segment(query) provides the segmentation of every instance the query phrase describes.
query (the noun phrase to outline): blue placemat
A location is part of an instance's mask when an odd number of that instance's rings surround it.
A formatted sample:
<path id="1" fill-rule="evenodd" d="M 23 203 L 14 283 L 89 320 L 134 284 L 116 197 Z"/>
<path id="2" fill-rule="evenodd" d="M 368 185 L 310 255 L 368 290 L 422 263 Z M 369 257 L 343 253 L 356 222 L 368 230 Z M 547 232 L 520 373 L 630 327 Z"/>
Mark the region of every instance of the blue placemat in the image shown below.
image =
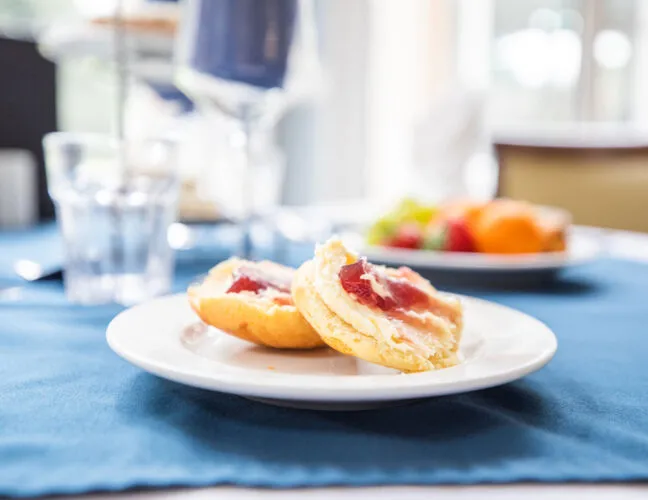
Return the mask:
<path id="1" fill-rule="evenodd" d="M 537 481 L 616 481 L 648 479 L 648 365 L 645 358 L 648 351 L 648 264 L 607 260 L 573 270 L 554 286 L 535 291 L 480 294 L 535 315 L 552 326 L 559 338 L 559 353 L 545 369 L 520 381 L 499 388 L 435 399 L 403 407 L 356 413 L 330 413 L 277 408 L 228 395 L 197 390 L 158 379 L 125 363 L 110 351 L 104 341 L 104 327 L 120 309 L 114 306 L 83 308 L 66 304 L 59 282 L 27 284 L 21 302 L 0 302 L 0 494 L 19 496 L 130 488 L 230 483 L 255 486 L 288 487 L 327 485 L 417 484 Z M 181 265 L 177 287 L 182 288 L 201 267 Z"/>

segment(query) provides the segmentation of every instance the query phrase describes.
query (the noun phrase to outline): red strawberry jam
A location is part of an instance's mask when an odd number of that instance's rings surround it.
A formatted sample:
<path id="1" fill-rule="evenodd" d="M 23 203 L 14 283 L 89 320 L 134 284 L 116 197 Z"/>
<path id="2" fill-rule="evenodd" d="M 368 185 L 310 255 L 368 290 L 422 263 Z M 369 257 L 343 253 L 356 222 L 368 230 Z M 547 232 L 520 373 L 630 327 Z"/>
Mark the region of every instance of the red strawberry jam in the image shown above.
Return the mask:
<path id="1" fill-rule="evenodd" d="M 396 279 L 380 273 L 363 258 L 356 262 L 342 267 L 339 273 L 340 282 L 346 292 L 353 295 L 358 302 L 369 307 L 375 307 L 385 311 L 425 309 L 430 301 L 427 293 L 403 279 Z M 370 280 L 369 275 L 377 281 L 387 293 L 383 296 L 375 291 Z"/>
<path id="2" fill-rule="evenodd" d="M 225 293 L 234 293 L 247 292 L 258 293 L 267 289 L 274 289 L 289 294 L 291 283 L 282 276 L 273 275 L 256 268 L 242 266 L 233 273 L 233 282 Z"/>

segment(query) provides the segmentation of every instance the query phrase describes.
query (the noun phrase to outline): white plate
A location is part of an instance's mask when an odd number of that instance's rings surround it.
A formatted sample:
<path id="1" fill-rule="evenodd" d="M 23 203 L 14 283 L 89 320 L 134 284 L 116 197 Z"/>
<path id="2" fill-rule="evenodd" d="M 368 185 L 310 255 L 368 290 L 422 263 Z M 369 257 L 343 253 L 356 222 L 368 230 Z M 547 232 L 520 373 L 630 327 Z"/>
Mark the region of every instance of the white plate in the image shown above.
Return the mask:
<path id="1" fill-rule="evenodd" d="M 465 271 L 554 271 L 566 267 L 585 263 L 595 259 L 600 252 L 600 232 L 590 228 L 574 226 L 569 233 L 566 252 L 553 252 L 537 254 L 519 255 L 491 255 L 476 253 L 465 253 L 399 249 L 376 246 L 371 246 L 364 244 L 363 237 L 357 233 L 347 233 L 342 236 L 347 244 L 370 260 L 392 265 L 404 265 L 416 268 L 425 269 Z"/>
<path id="2" fill-rule="evenodd" d="M 309 351 L 290 352 L 264 348 L 230 337 L 215 329 L 203 328 L 190 308 L 185 295 L 173 295 L 136 306 L 121 313 L 107 327 L 107 341 L 114 351 L 129 362 L 155 375 L 191 386 L 265 400 L 272 403 L 305 408 L 334 409 L 360 409 L 378 406 L 382 404 L 470 391 L 499 385 L 515 380 L 539 369 L 549 361 L 556 351 L 557 341 L 550 329 L 539 321 L 525 314 L 503 306 L 473 298 L 461 297 L 465 310 L 465 330 L 460 349 L 464 361 L 458 366 L 434 372 L 403 374 L 347 356 L 326 348 Z"/>

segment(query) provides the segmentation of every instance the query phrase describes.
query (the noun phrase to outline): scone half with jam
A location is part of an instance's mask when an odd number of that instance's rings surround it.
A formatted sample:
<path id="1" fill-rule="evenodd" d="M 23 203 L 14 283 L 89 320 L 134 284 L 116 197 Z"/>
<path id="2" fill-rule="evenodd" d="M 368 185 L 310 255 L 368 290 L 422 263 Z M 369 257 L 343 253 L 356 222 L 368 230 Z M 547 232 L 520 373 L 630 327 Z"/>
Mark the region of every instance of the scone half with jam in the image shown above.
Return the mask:
<path id="1" fill-rule="evenodd" d="M 458 351 L 463 325 L 463 311 L 459 299 L 439 292 L 426 280 L 417 273 L 406 267 L 396 269 L 372 264 L 348 250 L 340 240 L 334 238 L 316 248 L 314 258 L 301 266 L 295 274 L 292 284 L 292 294 L 295 305 L 327 344 L 338 351 L 361 359 L 405 372 L 421 372 L 454 366 L 459 362 Z"/>
<path id="2" fill-rule="evenodd" d="M 293 302 L 290 291 L 295 270 L 270 261 L 253 262 L 235 258 L 231 258 L 214 267 L 200 284 L 190 286 L 188 290 L 190 305 L 203 322 L 241 339 L 263 346 L 285 349 L 311 349 L 325 344 L 312 326 L 306 321 Z"/>

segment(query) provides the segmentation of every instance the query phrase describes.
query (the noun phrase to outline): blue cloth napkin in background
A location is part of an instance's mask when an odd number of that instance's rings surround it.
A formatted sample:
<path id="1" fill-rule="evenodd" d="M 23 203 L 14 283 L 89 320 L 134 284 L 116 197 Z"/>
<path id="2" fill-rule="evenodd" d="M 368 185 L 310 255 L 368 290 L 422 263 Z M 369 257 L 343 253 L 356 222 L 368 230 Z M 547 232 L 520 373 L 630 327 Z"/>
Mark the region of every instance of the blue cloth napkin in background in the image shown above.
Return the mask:
<path id="1" fill-rule="evenodd" d="M 560 282 L 537 291 L 480 293 L 483 297 L 515 307 L 544 320 L 559 336 L 558 354 L 546 368 L 522 380 L 494 389 L 428 400 L 410 405 L 367 412 L 333 413 L 277 408 L 230 395 L 194 389 L 157 378 L 127 364 L 108 349 L 104 337 L 106 324 L 121 310 L 118 306 L 83 307 L 67 304 L 58 281 L 27 284 L 21 302 L 0 302 L 0 495 L 21 496 L 123 489 L 134 487 L 193 486 L 226 483 L 251 486 L 288 487 L 331 485 L 417 484 L 540 481 L 619 481 L 648 479 L 648 365 L 645 358 L 648 351 L 648 265 L 626 261 L 605 260 L 569 271 Z M 179 290 L 207 267 L 180 263 L 176 286 Z"/>

